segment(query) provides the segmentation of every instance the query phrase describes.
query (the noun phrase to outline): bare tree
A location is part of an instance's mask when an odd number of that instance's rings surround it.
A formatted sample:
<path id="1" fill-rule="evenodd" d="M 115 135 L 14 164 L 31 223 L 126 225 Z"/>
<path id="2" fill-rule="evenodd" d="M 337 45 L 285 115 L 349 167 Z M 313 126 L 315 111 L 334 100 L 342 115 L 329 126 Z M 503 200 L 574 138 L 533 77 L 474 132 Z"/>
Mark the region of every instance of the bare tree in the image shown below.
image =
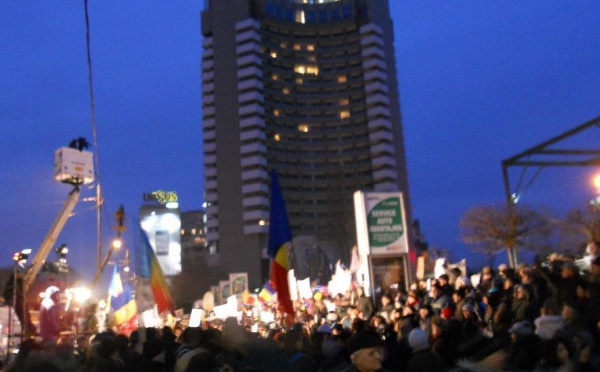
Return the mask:
<path id="1" fill-rule="evenodd" d="M 563 221 L 559 221 L 560 226 L 559 231 L 559 246 L 563 252 L 577 253 L 581 253 L 590 240 L 600 241 L 600 206 L 590 204 L 581 208 L 576 209 L 569 211 Z"/>
<path id="2" fill-rule="evenodd" d="M 551 232 L 551 222 L 539 212 L 529 207 L 522 205 L 513 205 L 513 211 L 514 225 L 511 220 L 511 216 L 506 205 L 483 205 L 473 207 L 466 212 L 460 222 L 462 240 L 472 246 L 473 250 L 483 252 L 489 255 L 505 249 L 509 251 L 514 248 L 523 248 L 539 254 L 548 254 L 551 247 L 549 243 Z"/>

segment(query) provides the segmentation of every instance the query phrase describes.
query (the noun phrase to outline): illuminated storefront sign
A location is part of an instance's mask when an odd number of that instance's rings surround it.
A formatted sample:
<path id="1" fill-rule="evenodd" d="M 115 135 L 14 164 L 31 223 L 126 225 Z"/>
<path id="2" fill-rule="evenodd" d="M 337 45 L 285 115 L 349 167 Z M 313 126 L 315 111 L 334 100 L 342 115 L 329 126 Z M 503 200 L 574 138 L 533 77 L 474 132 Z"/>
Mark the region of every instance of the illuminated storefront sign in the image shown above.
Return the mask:
<path id="1" fill-rule="evenodd" d="M 179 210 L 176 205 L 178 197 L 176 192 L 159 191 L 144 194 L 144 200 L 151 203 L 142 206 L 139 211 L 141 227 L 146 232 L 149 241 L 156 255 L 164 274 L 168 276 L 181 274 L 181 219 Z M 175 202 L 175 207 L 170 206 Z"/>

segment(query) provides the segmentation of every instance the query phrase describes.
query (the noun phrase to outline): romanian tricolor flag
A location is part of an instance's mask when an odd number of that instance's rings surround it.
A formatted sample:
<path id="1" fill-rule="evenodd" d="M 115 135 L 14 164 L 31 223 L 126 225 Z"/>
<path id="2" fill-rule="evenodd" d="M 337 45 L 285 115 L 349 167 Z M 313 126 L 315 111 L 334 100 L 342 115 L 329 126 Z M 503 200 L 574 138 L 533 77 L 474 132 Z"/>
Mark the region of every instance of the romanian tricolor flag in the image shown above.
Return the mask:
<path id="1" fill-rule="evenodd" d="M 112 279 L 109 287 L 110 303 L 114 313 L 115 323 L 119 325 L 130 322 L 136 318 L 137 314 L 137 305 L 135 299 L 133 298 L 131 289 L 128 283 L 123 284 L 116 265 L 115 266 Z"/>
<path id="2" fill-rule="evenodd" d="M 174 308 L 172 299 L 166 279 L 163 273 L 157 258 L 150 244 L 146 233 L 140 228 L 142 247 L 139 275 L 144 278 L 149 278 L 150 282 L 150 286 L 157 308 L 158 313 L 160 314 L 165 311 L 173 312 Z"/>
<path id="3" fill-rule="evenodd" d="M 272 169 L 271 178 L 271 192 L 270 209 L 268 239 L 268 254 L 271 258 L 271 269 L 270 278 L 277 292 L 279 306 L 280 310 L 288 314 L 288 323 L 293 322 L 294 316 L 293 306 L 290 295 L 288 280 L 289 261 L 288 258 L 288 249 L 291 248 L 292 237 L 284 201 L 280 187 L 276 171 Z"/>
<path id="4" fill-rule="evenodd" d="M 258 298 L 259 296 L 259 301 L 264 302 L 268 302 L 272 301 L 273 298 L 276 291 L 271 281 L 268 281 L 259 293 Z"/>

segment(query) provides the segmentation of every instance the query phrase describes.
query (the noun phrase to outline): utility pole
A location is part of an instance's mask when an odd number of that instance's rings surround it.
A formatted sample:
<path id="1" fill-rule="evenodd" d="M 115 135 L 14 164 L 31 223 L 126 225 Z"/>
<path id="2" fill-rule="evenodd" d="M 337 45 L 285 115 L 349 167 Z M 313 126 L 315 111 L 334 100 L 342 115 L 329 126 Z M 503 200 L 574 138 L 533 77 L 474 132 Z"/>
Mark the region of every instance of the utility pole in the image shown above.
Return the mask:
<path id="1" fill-rule="evenodd" d="M 117 234 L 105 256 L 100 265 L 92 282 L 90 288 L 91 286 L 92 290 L 97 283 L 106 265 L 110 259 L 112 253 L 115 249 L 119 249 L 122 245 L 122 241 L 121 240 L 122 234 L 125 229 L 124 224 L 124 220 L 125 214 L 123 205 L 121 205 L 115 214 L 117 220 L 117 224 L 116 231 L 117 229 Z"/>

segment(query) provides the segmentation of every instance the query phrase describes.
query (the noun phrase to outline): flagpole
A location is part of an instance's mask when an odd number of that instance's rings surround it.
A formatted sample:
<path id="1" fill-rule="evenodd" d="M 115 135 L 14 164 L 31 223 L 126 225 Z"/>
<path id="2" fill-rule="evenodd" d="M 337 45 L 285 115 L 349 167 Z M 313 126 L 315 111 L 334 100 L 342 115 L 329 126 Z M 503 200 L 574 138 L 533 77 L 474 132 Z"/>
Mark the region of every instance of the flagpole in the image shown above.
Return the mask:
<path id="1" fill-rule="evenodd" d="M 100 278 L 100 277 L 114 250 L 120 248 L 122 243 L 121 239 L 124 229 L 124 208 L 122 204 L 115 214 L 117 219 L 118 225 L 116 229 L 117 231 L 117 237 L 113 241 L 103 260 L 100 264 L 90 286 L 92 290 Z"/>

